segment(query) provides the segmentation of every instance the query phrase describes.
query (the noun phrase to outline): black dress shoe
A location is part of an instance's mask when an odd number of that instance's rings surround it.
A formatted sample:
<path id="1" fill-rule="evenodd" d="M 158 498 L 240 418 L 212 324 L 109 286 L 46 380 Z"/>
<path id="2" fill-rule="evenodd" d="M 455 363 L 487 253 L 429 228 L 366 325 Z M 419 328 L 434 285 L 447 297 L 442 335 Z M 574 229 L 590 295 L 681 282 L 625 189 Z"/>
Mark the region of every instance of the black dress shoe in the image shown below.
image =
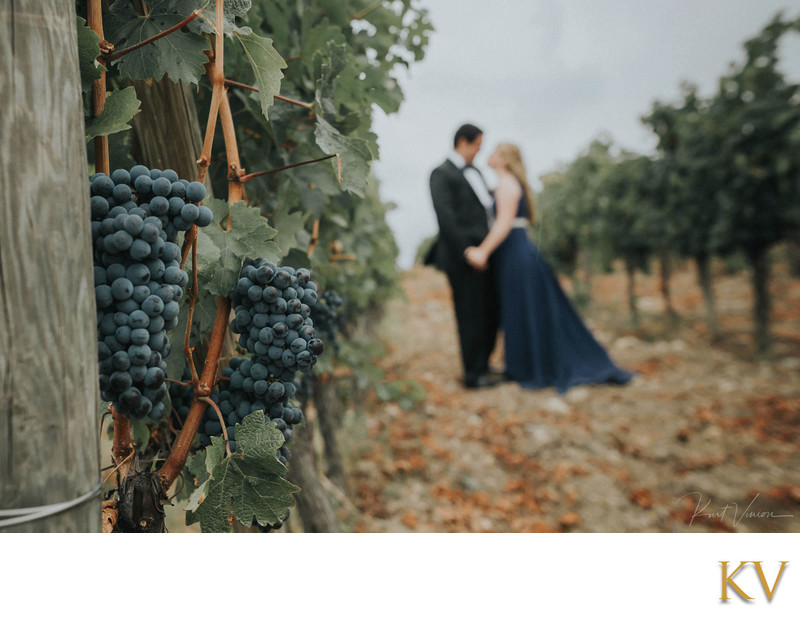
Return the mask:
<path id="1" fill-rule="evenodd" d="M 485 374 L 473 379 L 465 379 L 464 385 L 468 389 L 475 389 L 493 387 L 505 381 L 505 376 L 493 374 Z"/>

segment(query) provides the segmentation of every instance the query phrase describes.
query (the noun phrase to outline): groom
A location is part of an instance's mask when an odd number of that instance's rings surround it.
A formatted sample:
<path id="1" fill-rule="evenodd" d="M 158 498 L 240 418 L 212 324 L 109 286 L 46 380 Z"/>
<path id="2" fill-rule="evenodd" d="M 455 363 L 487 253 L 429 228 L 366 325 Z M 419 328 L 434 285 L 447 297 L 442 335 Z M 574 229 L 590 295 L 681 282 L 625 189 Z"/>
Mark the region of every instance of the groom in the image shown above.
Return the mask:
<path id="1" fill-rule="evenodd" d="M 499 321 L 498 306 L 491 267 L 479 272 L 468 264 L 464 255 L 467 247 L 479 245 L 488 232 L 491 217 L 492 197 L 482 176 L 472 163 L 481 146 L 483 132 L 475 125 L 465 124 L 457 130 L 454 140 L 454 148 L 446 160 L 431 173 L 430 180 L 431 195 L 439 226 L 439 235 L 425 259 L 425 264 L 434 264 L 447 275 L 451 287 L 458 330 L 464 375 L 464 384 L 468 389 L 496 385 L 501 379 L 489 374 L 488 360 L 495 344 Z"/>

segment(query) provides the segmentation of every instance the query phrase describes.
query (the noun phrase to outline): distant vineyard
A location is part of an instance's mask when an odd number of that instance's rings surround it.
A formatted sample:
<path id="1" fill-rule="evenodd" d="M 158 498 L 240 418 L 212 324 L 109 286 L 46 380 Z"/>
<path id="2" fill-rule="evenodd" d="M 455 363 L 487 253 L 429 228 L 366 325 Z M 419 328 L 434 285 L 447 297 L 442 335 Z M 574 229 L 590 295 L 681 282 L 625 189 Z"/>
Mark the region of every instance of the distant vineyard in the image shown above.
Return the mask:
<path id="1" fill-rule="evenodd" d="M 659 259 L 667 311 L 674 314 L 669 297 L 669 262 L 677 257 L 695 260 L 705 299 L 710 329 L 716 337 L 720 331 L 715 314 L 710 268 L 711 257 L 742 253 L 752 271 L 756 346 L 762 352 L 769 349 L 770 298 L 768 293 L 770 248 L 783 240 L 800 241 L 800 85 L 791 82 L 780 72 L 779 43 L 784 34 L 800 31 L 800 18 L 788 20 L 778 15 L 745 45 L 745 59 L 720 78 L 716 93 L 704 99 L 693 85 L 683 84 L 680 98 L 674 103 L 656 102 L 642 121 L 659 138 L 656 156 L 642 156 L 614 148 L 609 140 L 594 140 L 586 151 L 565 168 L 544 176 L 539 201 L 542 217 L 536 235 L 545 254 L 560 271 L 585 278 L 577 272 L 622 258 L 629 276 L 629 303 L 634 320 L 638 319 L 633 280 L 636 269 L 647 269 L 653 259 Z M 589 292 L 579 284 L 579 299 Z"/>

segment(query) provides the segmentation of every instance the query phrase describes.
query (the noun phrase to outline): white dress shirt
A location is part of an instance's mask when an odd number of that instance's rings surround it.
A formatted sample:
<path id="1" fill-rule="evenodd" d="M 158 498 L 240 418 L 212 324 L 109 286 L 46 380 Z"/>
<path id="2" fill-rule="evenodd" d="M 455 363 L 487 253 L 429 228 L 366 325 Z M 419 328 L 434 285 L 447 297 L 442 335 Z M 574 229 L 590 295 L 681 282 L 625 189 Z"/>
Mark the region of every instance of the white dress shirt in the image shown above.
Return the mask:
<path id="1" fill-rule="evenodd" d="M 465 169 L 466 165 L 465 159 L 455 151 L 451 151 L 447 158 L 459 168 L 486 210 L 488 224 L 490 228 L 494 220 L 492 209 L 493 207 L 493 199 L 483 178 L 478 169 L 474 167 Z"/>

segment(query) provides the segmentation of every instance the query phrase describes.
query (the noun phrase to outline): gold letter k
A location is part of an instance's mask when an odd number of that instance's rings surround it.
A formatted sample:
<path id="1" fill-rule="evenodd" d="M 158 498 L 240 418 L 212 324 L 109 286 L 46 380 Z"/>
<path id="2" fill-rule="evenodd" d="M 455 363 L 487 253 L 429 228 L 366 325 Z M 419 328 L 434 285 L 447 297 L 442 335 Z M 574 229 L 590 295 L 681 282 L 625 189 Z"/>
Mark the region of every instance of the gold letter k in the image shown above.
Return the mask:
<path id="1" fill-rule="evenodd" d="M 727 561 L 722 561 L 722 584 L 722 595 L 720 599 L 726 600 L 730 598 L 727 595 L 727 589 L 728 583 L 742 597 L 746 599 L 754 599 L 750 597 L 732 580 L 734 575 L 748 562 L 745 561 L 741 562 L 738 568 L 728 576 L 727 573 Z"/>

